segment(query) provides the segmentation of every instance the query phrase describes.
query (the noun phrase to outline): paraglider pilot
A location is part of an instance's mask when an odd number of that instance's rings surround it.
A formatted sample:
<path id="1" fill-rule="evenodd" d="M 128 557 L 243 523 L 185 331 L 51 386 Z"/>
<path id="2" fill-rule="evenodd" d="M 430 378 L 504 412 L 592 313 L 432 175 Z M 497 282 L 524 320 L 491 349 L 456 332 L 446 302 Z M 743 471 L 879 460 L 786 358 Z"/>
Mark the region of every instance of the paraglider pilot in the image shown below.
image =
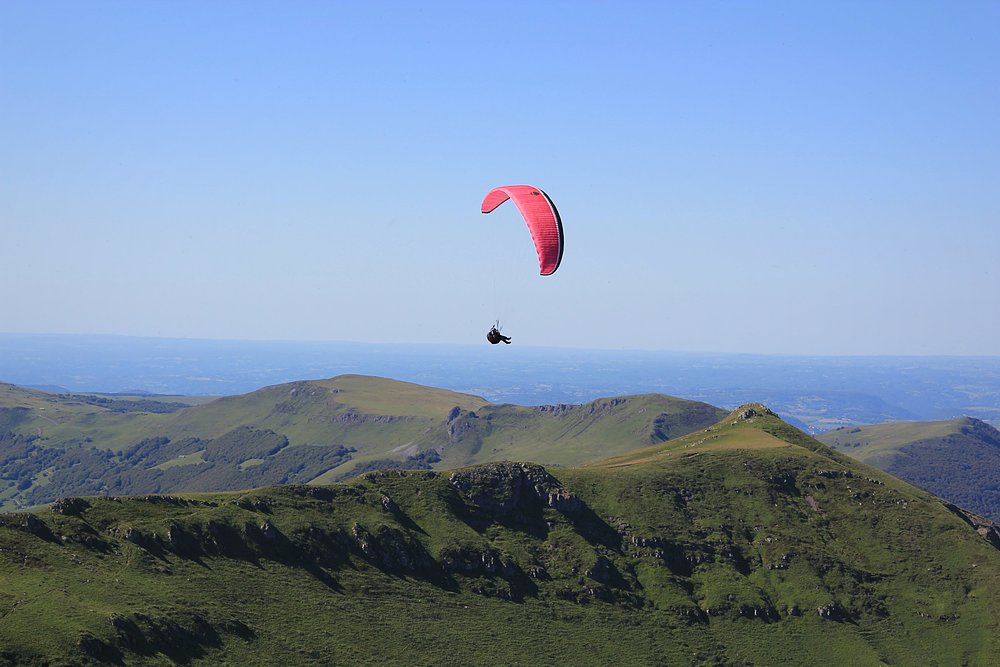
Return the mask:
<path id="1" fill-rule="evenodd" d="M 501 341 L 507 344 L 511 344 L 511 338 L 500 333 L 499 321 L 497 321 L 490 330 L 487 335 L 487 340 L 493 345 L 500 343 Z"/>

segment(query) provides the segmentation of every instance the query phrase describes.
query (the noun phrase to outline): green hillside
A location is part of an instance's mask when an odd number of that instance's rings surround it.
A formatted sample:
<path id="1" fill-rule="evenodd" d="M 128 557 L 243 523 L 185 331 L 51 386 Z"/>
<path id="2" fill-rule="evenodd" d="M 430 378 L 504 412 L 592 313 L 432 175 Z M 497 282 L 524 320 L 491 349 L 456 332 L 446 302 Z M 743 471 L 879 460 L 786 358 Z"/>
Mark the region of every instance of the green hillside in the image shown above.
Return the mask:
<path id="1" fill-rule="evenodd" d="M 515 459 L 536 461 L 543 464 L 572 465 L 603 458 L 667 440 L 713 424 L 725 411 L 706 404 L 662 395 L 638 395 L 601 399 L 580 405 L 554 405 L 531 407 L 508 405 L 487 405 L 474 412 L 454 413 L 442 428 L 419 441 L 422 447 L 433 447 L 447 438 L 448 446 L 440 448 L 444 468 L 500 459 Z"/>
<path id="2" fill-rule="evenodd" d="M 235 493 L 68 499 L 33 514 L 0 515 L 0 664 L 269 665 L 363 664 L 912 665 L 990 665 L 1000 650 L 1000 552 L 984 536 L 1000 541 L 994 526 L 971 526 L 967 517 L 913 487 L 838 454 L 784 423 L 762 406 L 745 406 L 706 431 L 584 468 L 546 469 L 535 464 L 493 463 L 451 471 L 379 471 L 333 486 L 285 486 Z"/>
<path id="3" fill-rule="evenodd" d="M 38 505 L 66 495 L 127 494 L 246 489 L 276 483 L 328 483 L 375 469 L 439 469 L 512 458 L 562 465 L 580 464 L 674 438 L 714 423 L 723 412 L 707 404 L 657 395 L 610 398 L 585 404 L 530 407 L 491 404 L 475 396 L 381 378 L 347 375 L 327 380 L 289 383 L 189 407 L 173 402 L 148 402 L 46 393 L 4 385 L 0 392 L 0 510 Z"/>
<path id="4" fill-rule="evenodd" d="M 851 456 L 908 481 L 941 497 L 989 518 L 1000 521 L 1000 431 L 988 424 L 975 418 L 964 417 L 950 420 L 926 422 L 894 422 L 876 425 L 839 428 L 818 436 L 821 441 Z"/>
<path id="5" fill-rule="evenodd" d="M 84 429 L 94 439 L 138 438 L 142 432 L 141 424 L 165 415 L 151 412 L 133 411 L 118 411 L 106 406 L 91 402 L 79 395 L 55 394 L 23 388 L 13 385 L 0 383 L 0 432 L 10 431 L 45 438 L 57 446 L 76 442 Z"/>

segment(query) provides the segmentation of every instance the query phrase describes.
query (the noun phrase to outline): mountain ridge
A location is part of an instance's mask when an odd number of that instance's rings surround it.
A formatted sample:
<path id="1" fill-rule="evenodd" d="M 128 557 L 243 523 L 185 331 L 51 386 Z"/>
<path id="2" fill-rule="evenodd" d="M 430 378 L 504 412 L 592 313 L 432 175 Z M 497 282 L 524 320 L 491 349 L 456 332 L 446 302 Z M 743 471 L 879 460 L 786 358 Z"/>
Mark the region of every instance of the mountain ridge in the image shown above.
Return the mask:
<path id="1" fill-rule="evenodd" d="M 605 461 L 583 468 L 547 468 L 533 463 L 491 462 L 449 471 L 377 471 L 331 486 L 292 485 L 226 493 L 68 498 L 35 513 L 0 515 L 0 575 L 8 584 L 0 594 L 0 664 L 42 664 L 54 659 L 87 664 L 269 664 L 458 662 L 464 664 L 529 663 L 742 664 L 856 664 L 989 664 L 1000 648 L 1000 592 L 992 584 L 1000 574 L 1000 552 L 968 519 L 926 492 L 842 455 L 781 421 L 763 406 L 750 404 L 696 433 L 645 448 L 627 466 Z M 755 447 L 760 434 L 784 445 Z"/>
<path id="2" fill-rule="evenodd" d="M 672 438 L 714 423 L 724 411 L 707 404 L 654 394 L 599 399 L 582 405 L 522 406 L 490 403 L 480 397 L 395 380 L 351 374 L 325 380 L 300 381 L 266 387 L 244 395 L 223 397 L 204 404 L 180 407 L 150 398 L 141 401 L 91 400 L 79 395 L 48 394 L 7 385 L 0 387 L 0 508 L 49 503 L 59 496 L 240 489 L 275 483 L 326 483 L 378 468 L 441 469 L 509 457 L 557 465 L 573 465 Z"/>

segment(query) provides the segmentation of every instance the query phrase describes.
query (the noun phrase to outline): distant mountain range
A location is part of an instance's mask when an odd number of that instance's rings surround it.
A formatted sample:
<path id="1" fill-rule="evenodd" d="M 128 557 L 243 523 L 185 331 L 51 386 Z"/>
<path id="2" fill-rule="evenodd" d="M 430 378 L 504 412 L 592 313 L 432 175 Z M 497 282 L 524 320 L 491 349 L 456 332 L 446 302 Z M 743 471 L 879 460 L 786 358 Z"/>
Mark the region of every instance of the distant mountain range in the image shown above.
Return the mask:
<path id="1" fill-rule="evenodd" d="M 861 461 L 879 468 L 941 497 L 993 520 L 1000 521 L 1000 431 L 981 420 L 965 417 L 951 420 L 923 422 L 898 422 L 874 425 L 839 428 L 818 436 L 819 440 Z"/>
<path id="2" fill-rule="evenodd" d="M 706 404 L 659 395 L 625 396 L 598 400 L 579 405 L 523 406 L 491 404 L 480 397 L 381 378 L 347 375 L 329 380 L 295 382 L 213 400 L 171 397 L 53 394 L 0 384 L 0 503 L 7 509 L 50 502 L 64 495 L 126 494 L 239 489 L 278 483 L 323 483 L 382 468 L 413 469 L 450 468 L 481 462 L 514 459 L 559 465 L 575 465 L 619 454 L 705 428 L 716 422 L 725 411 Z"/>
<path id="3" fill-rule="evenodd" d="M 496 349 L 482 341 L 479 345 L 386 345 L 330 342 L 230 341 L 101 336 L 0 333 L 0 380 L 61 393 L 105 393 L 207 395 L 238 395 L 271 385 L 350 374 L 383 376 L 480 396 L 492 402 L 522 405 L 579 404 L 607 396 L 658 394 L 678 396 L 730 409 L 749 401 L 763 401 L 790 423 L 816 434 L 841 426 L 904 420 L 939 420 L 968 415 L 1000 426 L 1000 357 L 840 357 L 658 352 L 529 347 L 518 337 L 514 345 Z"/>
<path id="4" fill-rule="evenodd" d="M 340 469 L 388 455 L 382 448 L 396 442 L 395 462 L 440 448 L 441 464 L 509 454 L 579 461 L 613 455 L 580 468 L 497 461 L 445 472 L 378 470 L 333 486 L 293 484 L 226 493 L 65 498 L 36 512 L 0 515 L 0 665 L 86 664 L 185 665 L 447 664 L 992 665 L 1000 651 L 1000 534 L 996 526 L 825 446 L 756 403 L 722 414 L 708 406 L 659 396 L 626 397 L 545 409 L 492 406 L 477 397 L 350 375 L 323 382 L 293 383 L 203 405 L 154 414 L 4 387 L 6 431 L 32 450 L 27 460 L 60 452 L 80 459 L 98 443 L 122 443 L 105 455 L 109 467 L 135 460 L 134 471 L 202 467 L 251 471 L 306 447 L 350 457 Z M 28 490 L 57 482 L 50 466 L 37 473 Z M 160 449 L 174 457 L 153 466 Z"/>

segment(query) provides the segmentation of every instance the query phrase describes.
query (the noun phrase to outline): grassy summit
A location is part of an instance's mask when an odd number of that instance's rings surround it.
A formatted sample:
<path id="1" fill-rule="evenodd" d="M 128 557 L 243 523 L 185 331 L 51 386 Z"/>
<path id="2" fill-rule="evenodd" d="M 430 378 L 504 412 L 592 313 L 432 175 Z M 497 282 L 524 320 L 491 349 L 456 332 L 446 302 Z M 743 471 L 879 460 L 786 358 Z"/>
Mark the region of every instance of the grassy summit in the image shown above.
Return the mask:
<path id="1" fill-rule="evenodd" d="M 805 664 L 988 665 L 998 653 L 1000 551 L 946 505 L 922 491 L 833 452 L 758 406 L 746 406 L 701 432 L 583 468 L 544 468 L 536 464 L 498 462 L 446 471 L 378 471 L 339 485 L 270 487 L 251 491 L 163 497 L 64 499 L 48 510 L 2 516 L 0 529 L 0 664 L 261 664 Z"/>

